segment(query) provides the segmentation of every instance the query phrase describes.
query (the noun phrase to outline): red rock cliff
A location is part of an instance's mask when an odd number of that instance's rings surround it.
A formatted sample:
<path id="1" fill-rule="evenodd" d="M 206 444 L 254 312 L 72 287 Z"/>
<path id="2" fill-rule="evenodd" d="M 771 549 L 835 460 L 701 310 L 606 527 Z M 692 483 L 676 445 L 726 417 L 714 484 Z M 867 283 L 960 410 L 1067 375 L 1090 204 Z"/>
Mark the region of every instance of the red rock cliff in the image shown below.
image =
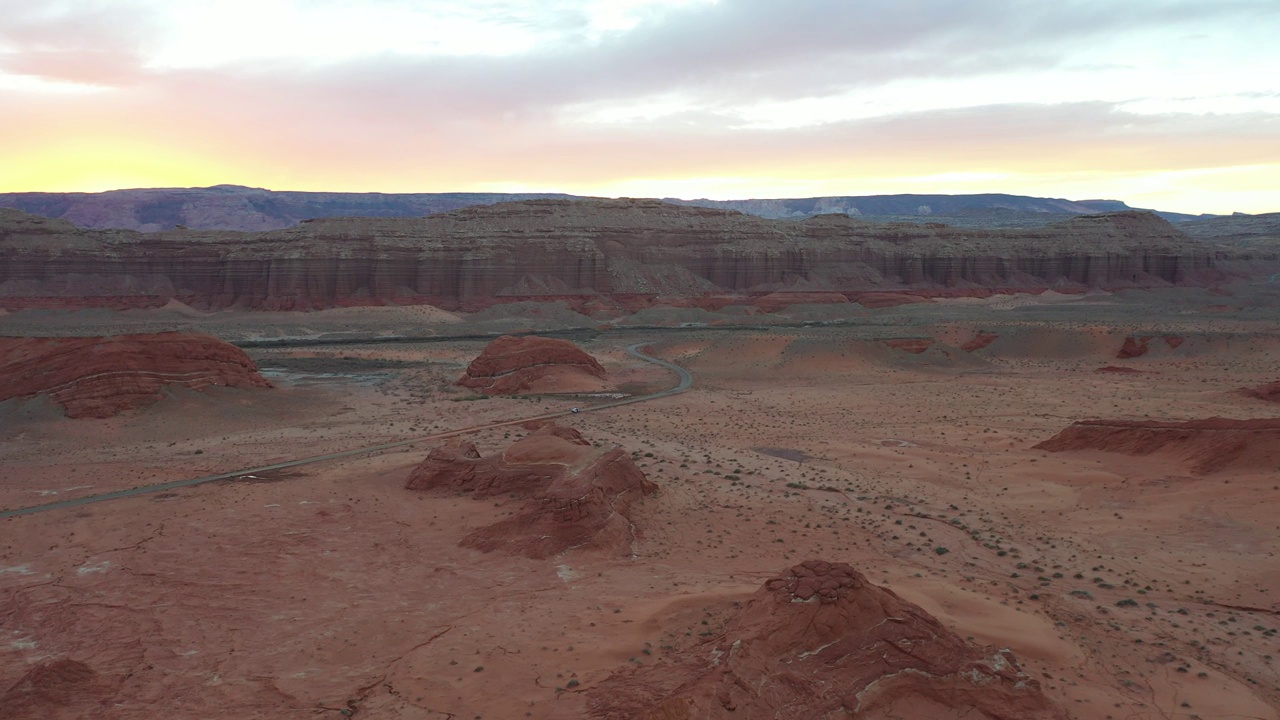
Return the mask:
<path id="1" fill-rule="evenodd" d="M 154 304 L 174 297 L 193 306 L 300 309 L 352 304 L 427 303 L 462 309 L 486 299 L 541 296 L 644 295 L 683 296 L 728 293 L 892 291 L 896 288 L 945 288 L 1042 289 L 1053 286 L 1133 287 L 1212 282 L 1223 278 L 1214 246 L 1187 238 L 1155 215 L 1134 212 L 1082 217 L 1041 228 L 1011 231 L 963 229 L 934 224 L 872 223 L 841 216 L 820 216 L 801 222 L 763 219 L 725 210 L 678 206 L 650 200 L 535 200 L 469 208 L 420 218 L 332 218 L 261 233 L 182 230 L 145 234 L 129 231 L 93 231 L 11 210 L 0 210 L 0 305 L 7 307 Z"/>
<path id="2" fill-rule="evenodd" d="M 173 332 L 147 335 L 126 335 L 107 337 L 34 338 L 0 337 L 0 401 L 44 395 L 63 407 L 70 418 L 105 418 L 161 400 L 165 386 L 176 385 L 196 389 L 210 386 L 269 387 L 247 355 L 237 347 L 206 335 Z"/>

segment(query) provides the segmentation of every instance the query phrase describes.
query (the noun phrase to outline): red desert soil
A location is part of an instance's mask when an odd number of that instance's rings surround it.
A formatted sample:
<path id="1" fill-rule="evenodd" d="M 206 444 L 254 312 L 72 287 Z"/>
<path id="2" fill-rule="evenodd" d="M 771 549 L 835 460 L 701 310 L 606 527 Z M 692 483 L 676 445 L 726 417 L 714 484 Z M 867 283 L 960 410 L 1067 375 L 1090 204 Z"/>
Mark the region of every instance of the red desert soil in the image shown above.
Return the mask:
<path id="1" fill-rule="evenodd" d="M 1215 417 L 1184 422 L 1089 420 L 1076 422 L 1050 439 L 1038 444 L 1035 448 L 1054 452 L 1088 450 L 1097 450 L 1143 456 L 1167 452 L 1190 464 L 1193 473 L 1206 474 L 1222 470 L 1243 468 L 1268 469 L 1280 466 L 1280 419 L 1233 420 Z"/>
<path id="2" fill-rule="evenodd" d="M 850 302 L 843 293 L 829 292 L 775 292 L 756 298 L 752 303 L 763 312 L 770 313 L 798 304 L 841 304 Z"/>
<path id="3" fill-rule="evenodd" d="M 194 389 L 216 386 L 247 388 L 271 386 L 258 372 L 253 362 L 241 349 L 208 335 L 171 332 L 167 333 L 97 337 L 32 338 L 0 337 L 0 401 L 44 395 L 64 408 L 68 418 L 107 418 L 125 411 L 149 405 L 163 399 L 166 386 L 174 385 Z"/>
<path id="4" fill-rule="evenodd" d="M 514 515 L 464 536 L 459 545 L 487 552 L 500 549 L 539 560 L 573 549 L 593 549 L 612 556 L 631 556 L 637 532 L 630 505 L 657 490 L 621 447 L 596 448 L 574 429 L 548 424 L 488 458 L 482 458 L 472 442 L 437 447 L 411 474 L 405 488 L 416 490 L 446 489 L 468 493 L 477 499 L 500 495 L 525 499 Z"/>
<path id="5" fill-rule="evenodd" d="M 454 382 L 486 342 L 469 340 L 250 349 L 276 391 L 182 390 L 146 409 L 94 422 L 70 421 L 46 401 L 0 403 L 0 507 L 14 508 L 395 441 L 419 440 L 400 450 L 0 520 L 0 693 L 20 685 L 33 668 L 65 658 L 86 664 L 103 683 L 60 707 L 48 693 L 11 715 L 21 718 L 356 720 L 581 720 L 602 683 L 654 698 L 691 697 L 721 713 L 716 670 L 810 680 L 823 643 L 780 624 L 794 613 L 824 618 L 821 601 L 779 603 L 760 588 L 810 557 L 846 563 L 964 640 L 963 657 L 991 668 L 1006 647 L 1048 700 L 1078 720 L 1280 719 L 1280 541 L 1275 464 L 1193 476 L 1175 449 L 1139 456 L 1110 452 L 1046 452 L 1032 447 L 1081 417 L 1167 421 L 1280 416 L 1238 391 L 1280 379 L 1279 336 L 1270 315 L 1251 320 L 1137 312 L 1134 298 L 1095 296 L 1086 307 L 1038 315 L 977 306 L 960 310 L 937 303 L 876 312 L 912 319 L 905 328 L 831 326 L 761 330 L 606 331 L 588 346 L 614 382 L 657 390 L 675 384 L 674 374 L 625 353 L 636 342 L 695 374 L 688 393 L 566 417 L 593 448 L 561 435 L 529 443 L 556 458 L 621 446 L 660 491 L 626 507 L 639 532 L 603 553 L 581 549 L 535 560 L 521 551 L 524 534 L 491 553 L 462 543 L 529 511 L 541 489 L 478 495 L 458 490 L 408 491 L 404 485 L 442 432 L 591 405 L 587 398 L 477 397 Z M 198 322 L 282 337 L 321 334 L 350 323 L 366 333 L 392 310 L 354 310 L 339 318 L 221 313 Z M 1101 375 L 1126 335 L 1188 338 L 1175 353 L 1156 341 L 1137 374 Z M 532 430 L 514 424 L 467 434 L 482 462 L 506 454 Z M 865 718 L 945 718 L 953 711 L 888 694 Z M 67 315 L 81 336 L 168 316 L 149 312 Z M 937 339 L 918 356 L 882 345 L 889 333 Z M 951 352 L 980 329 L 1001 336 L 980 353 Z M 7 326 L 48 325 L 49 314 L 0 318 Z M 752 712 L 746 690 L 729 689 L 738 716 Z M 681 681 L 647 674 L 665 667 L 690 669 Z M 489 328 L 462 317 L 456 331 L 472 336 Z M 779 683 L 761 693 L 771 703 L 792 690 Z M 708 668 L 712 648 L 725 651 L 719 668 Z M 883 644 L 887 661 L 909 661 Z M 815 696 L 845 700 L 836 687 Z M 778 641 L 754 633 L 777 626 Z M 769 661 L 770 648 L 792 663 Z"/>
<path id="6" fill-rule="evenodd" d="M 933 302 L 928 298 L 910 294 L 881 292 L 869 292 L 856 294 L 856 302 L 870 309 L 881 309 L 910 304 L 920 304 Z"/>
<path id="7" fill-rule="evenodd" d="M 818 720 L 855 717 L 950 718 L 989 718 L 995 720 L 1064 720 L 1068 717 L 1044 696 L 1039 683 L 1025 674 L 1009 651 L 967 642 L 918 606 L 873 583 L 848 564 L 806 560 L 764 583 L 729 620 L 723 633 L 653 666 L 618 672 L 588 692 L 591 716 L 603 720 L 659 720 L 804 718 Z"/>
<path id="8" fill-rule="evenodd" d="M 502 336 L 492 341 L 476 359 L 470 363 L 458 384 L 491 395 L 505 395 L 522 393 L 592 391 L 602 389 L 606 371 L 595 358 L 583 351 L 570 341 L 536 336 Z"/>

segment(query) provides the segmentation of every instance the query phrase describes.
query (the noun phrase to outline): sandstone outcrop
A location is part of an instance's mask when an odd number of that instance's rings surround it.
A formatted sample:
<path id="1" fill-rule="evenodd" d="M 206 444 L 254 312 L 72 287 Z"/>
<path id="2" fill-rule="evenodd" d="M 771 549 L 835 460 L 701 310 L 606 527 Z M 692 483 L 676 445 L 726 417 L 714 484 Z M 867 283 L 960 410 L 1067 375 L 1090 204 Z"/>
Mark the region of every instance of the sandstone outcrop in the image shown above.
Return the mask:
<path id="1" fill-rule="evenodd" d="M 42 662 L 34 666 L 0 697 L 0 707 L 5 718 L 37 720 L 53 720 L 85 717 L 84 710 L 104 703 L 112 693 L 108 684 L 86 663 L 66 658 Z M 105 714 L 106 708 L 99 708 Z"/>
<path id="2" fill-rule="evenodd" d="M 499 395 L 534 392 L 558 392 L 602 390 L 606 371 L 596 359 L 568 340 L 531 336 L 502 336 L 492 341 L 469 365 L 457 384 L 486 394 Z"/>
<path id="3" fill-rule="evenodd" d="M 1230 253 L 1214 244 L 1189 239 L 1155 215 L 1133 212 L 1081 217 L 1039 228 L 1013 231 L 965 229 L 936 224 L 872 223 L 841 215 L 822 215 L 803 221 L 766 220 L 726 210 L 679 206 L 651 200 L 566 200 L 546 199 L 468 208 L 417 218 L 335 218 L 310 221 L 285 229 L 251 233 L 181 229 L 149 234 L 123 230 L 88 230 L 11 210 L 0 210 L 0 308 L 153 305 L 175 299 L 197 308 L 311 309 L 349 305 L 422 304 L 465 310 L 524 299 L 609 299 L 600 306 L 646 304 L 654 298 L 749 296 L 783 292 L 841 293 L 875 307 L 875 297 L 858 293 L 900 293 L 907 297 L 1041 291 L 1048 288 L 1113 288 L 1211 284 L 1241 273 L 1257 275 L 1280 263 L 1253 258 L 1232 265 Z"/>
<path id="4" fill-rule="evenodd" d="M 1161 339 L 1169 350 L 1174 350 L 1181 346 L 1185 341 L 1183 337 L 1172 335 L 1162 336 L 1127 336 L 1116 356 L 1118 359 L 1129 359 L 1146 355 L 1151 351 L 1150 343 L 1154 340 Z"/>
<path id="5" fill-rule="evenodd" d="M 1273 402 L 1280 402 L 1280 381 L 1265 384 L 1252 388 L 1245 388 L 1241 390 L 1247 396 L 1266 401 Z"/>
<path id="6" fill-rule="evenodd" d="M 541 428 L 496 454 L 483 458 L 472 443 L 462 443 L 435 449 L 412 473 L 405 486 L 412 490 L 447 490 L 466 493 L 478 499 L 500 495 L 522 497 L 522 505 L 513 515 L 467 535 L 459 544 L 486 552 L 501 550 L 534 558 L 545 558 L 576 549 L 588 549 L 611 555 L 629 555 L 637 532 L 632 515 L 632 505 L 656 491 L 656 485 L 650 482 L 621 447 L 595 448 L 576 431 L 552 424 Z"/>
<path id="7" fill-rule="evenodd" d="M 1163 454 L 1187 463 L 1194 474 L 1206 474 L 1226 470 L 1256 468 L 1272 469 L 1280 465 L 1280 419 L 1235 420 L 1216 417 L 1185 422 L 1087 420 L 1074 423 L 1050 439 L 1038 444 L 1035 448 L 1053 452 L 1095 450 L 1138 456 Z"/>
<path id="8" fill-rule="evenodd" d="M 883 344 L 893 349 L 902 351 L 913 354 L 921 354 L 925 352 L 935 343 L 931 338 L 899 338 L 883 340 Z"/>
<path id="9" fill-rule="evenodd" d="M 998 334 L 984 331 L 978 331 L 970 340 L 961 345 L 961 349 L 967 352 L 974 352 L 985 348 L 1000 338 Z"/>
<path id="10" fill-rule="evenodd" d="M 34 338 L 0 337 L 0 400 L 44 396 L 63 407 L 68 418 L 105 418 L 162 400 L 166 387 L 179 386 L 196 389 L 212 386 L 249 387 L 271 387 L 260 375 L 251 359 L 241 349 L 210 336 L 174 332 L 157 334 L 98 337 Z"/>
<path id="11" fill-rule="evenodd" d="M 856 717 L 985 718 L 996 720 L 1059 720 L 1067 717 L 1043 695 L 1037 681 L 1024 674 L 1010 651 L 968 643 L 923 610 L 885 588 L 874 585 L 848 564 L 808 561 L 788 569 L 764 584 L 729 621 L 722 634 L 651 666 L 616 673 L 589 692 L 590 717 L 606 720 L 639 719 L 654 720 L 812 718 L 816 720 Z"/>

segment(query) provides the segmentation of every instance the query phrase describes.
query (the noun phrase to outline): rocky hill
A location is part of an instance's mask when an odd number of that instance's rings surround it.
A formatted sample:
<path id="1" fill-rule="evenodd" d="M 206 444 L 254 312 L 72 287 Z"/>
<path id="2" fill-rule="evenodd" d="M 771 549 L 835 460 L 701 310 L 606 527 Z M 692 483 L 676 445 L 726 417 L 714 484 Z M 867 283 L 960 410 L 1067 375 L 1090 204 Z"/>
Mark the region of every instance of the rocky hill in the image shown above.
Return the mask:
<path id="1" fill-rule="evenodd" d="M 620 446 L 596 447 L 574 429 L 548 423 L 497 453 L 482 458 L 474 443 L 464 442 L 436 448 L 413 471 L 405 486 L 408 490 L 461 492 L 478 499 L 499 496 L 522 499 L 521 507 L 507 518 L 469 533 L 459 544 L 485 552 L 500 550 L 537 559 L 546 558 L 571 550 L 592 550 L 608 555 L 631 555 L 636 529 L 631 506 L 658 490 Z"/>
<path id="2" fill-rule="evenodd" d="M 590 391 L 603 389 L 601 382 L 607 373 L 596 359 L 567 340 L 530 336 L 522 337 L 502 336 L 489 343 L 481 354 L 469 364 L 458 384 L 490 395 L 549 392 Z"/>
<path id="3" fill-rule="evenodd" d="M 401 194 L 273 191 L 232 185 L 222 185 L 206 188 L 168 188 L 120 190 L 97 193 L 0 193 L 0 208 L 11 208 L 55 219 L 65 219 L 81 227 L 97 229 L 128 229 L 153 232 L 181 227 L 210 230 L 261 231 L 291 227 L 305 220 L 349 216 L 378 217 L 416 217 L 473 206 L 536 199 L 585 199 L 559 193 L 411 193 Z M 898 218 L 920 221 L 942 218 L 954 225 L 1034 226 L 1073 215 L 1132 210 L 1123 202 L 1111 200 L 1076 201 L 1002 194 L 944 195 L 890 195 L 718 201 L 669 199 L 669 203 L 738 211 L 771 219 L 800 219 L 832 213 L 883 219 Z M 1172 222 L 1194 217 L 1175 213 L 1159 213 Z"/>
<path id="4" fill-rule="evenodd" d="M 247 355 L 238 348 L 210 336 L 177 332 L 146 335 L 125 335 L 110 337 L 18 338 L 0 337 L 0 401 L 44 396 L 64 408 L 68 418 L 104 418 L 160 401 L 169 385 L 197 389 L 210 386 L 269 387 Z"/>
<path id="5" fill-rule="evenodd" d="M 805 561 L 769 580 L 742 604 L 721 634 L 657 664 L 618 672 L 589 691 L 589 716 L 600 720 L 645 719 L 658 720 L 804 718 L 910 718 L 1012 720 L 1064 720 L 1068 715 L 1046 698 L 1037 680 L 1024 673 L 1011 652 L 965 641 L 919 607 L 871 581 L 845 563 Z"/>
<path id="6" fill-rule="evenodd" d="M 851 292 L 911 290 L 955 294 L 996 291 L 1205 285 L 1270 268 L 1256 256 L 1236 256 L 1186 236 L 1152 213 L 1128 212 L 1084 216 L 1030 230 L 972 230 L 937 224 L 874 223 L 841 215 L 824 215 L 800 222 L 768 220 L 728 210 L 678 206 L 652 200 L 552 200 L 473 207 L 419 218 L 339 218 L 309 221 L 292 228 L 256 233 L 180 230 L 149 234 L 122 230 L 89 230 L 11 210 L 0 210 L 0 307 L 133 307 L 159 305 L 173 298 L 200 308 L 310 309 L 347 305 L 430 304 L 450 309 L 468 309 L 521 299 L 739 295 L 778 292 Z"/>

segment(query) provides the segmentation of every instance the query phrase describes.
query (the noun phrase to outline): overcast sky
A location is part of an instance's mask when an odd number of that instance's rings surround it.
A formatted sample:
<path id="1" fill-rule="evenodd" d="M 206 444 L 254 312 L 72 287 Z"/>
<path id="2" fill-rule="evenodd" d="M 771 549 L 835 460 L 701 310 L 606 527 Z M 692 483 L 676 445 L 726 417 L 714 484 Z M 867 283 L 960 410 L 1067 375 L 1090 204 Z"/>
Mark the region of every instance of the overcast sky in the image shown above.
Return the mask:
<path id="1" fill-rule="evenodd" d="M 81 190 L 232 183 L 277 189 L 406 192 L 469 191 L 560 191 L 580 194 L 733 198 L 864 194 L 1002 192 L 1081 199 L 1116 198 L 1137 206 L 1192 212 L 1280 212 L 1280 0 L 1034 0 L 372 0 L 0 0 L 0 191 Z"/>

